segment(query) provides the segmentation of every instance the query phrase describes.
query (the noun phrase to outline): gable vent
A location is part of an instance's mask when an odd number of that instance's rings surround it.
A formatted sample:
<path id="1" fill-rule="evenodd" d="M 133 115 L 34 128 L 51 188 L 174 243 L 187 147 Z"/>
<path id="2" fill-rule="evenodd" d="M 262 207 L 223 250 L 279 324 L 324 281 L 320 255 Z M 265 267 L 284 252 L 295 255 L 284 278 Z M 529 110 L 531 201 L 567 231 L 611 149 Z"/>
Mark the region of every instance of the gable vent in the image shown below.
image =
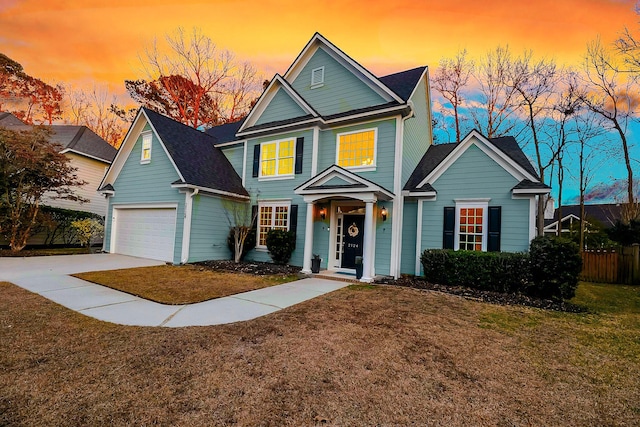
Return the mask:
<path id="1" fill-rule="evenodd" d="M 322 86 L 324 82 L 324 67 L 320 67 L 312 70 L 311 75 L 311 87 L 313 88 Z"/>

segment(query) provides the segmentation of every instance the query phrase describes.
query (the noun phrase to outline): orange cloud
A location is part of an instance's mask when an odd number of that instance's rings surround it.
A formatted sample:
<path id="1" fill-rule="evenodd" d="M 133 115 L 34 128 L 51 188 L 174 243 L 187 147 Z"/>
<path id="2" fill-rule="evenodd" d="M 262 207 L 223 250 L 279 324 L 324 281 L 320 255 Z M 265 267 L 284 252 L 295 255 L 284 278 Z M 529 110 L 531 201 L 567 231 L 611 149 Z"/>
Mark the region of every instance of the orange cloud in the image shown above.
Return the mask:
<path id="1" fill-rule="evenodd" d="M 475 58 L 499 44 L 509 44 L 515 54 L 529 47 L 538 56 L 554 57 L 560 62 L 577 63 L 580 59 L 586 43 L 600 34 L 605 41 L 613 40 L 624 26 L 635 27 L 637 19 L 632 1 L 574 0 L 540 0 L 526 4 L 499 0 L 447 2 L 428 0 L 395 6 L 393 1 L 328 0 L 322 4 L 285 0 L 203 2 L 199 0 L 112 0 L 108 3 L 96 0 L 5 0 L 0 7 L 0 50 L 22 64 L 29 73 L 47 80 L 80 82 L 108 82 L 123 89 L 123 79 L 139 77 L 139 63 L 137 56 L 150 41 L 180 26 L 187 28 L 199 27 L 221 47 L 230 49 L 243 59 L 251 60 L 269 76 L 276 72 L 283 73 L 314 32 L 319 31 L 346 52 L 375 73 L 384 74 L 423 64 L 435 66 L 441 57 L 454 55 L 459 48 L 466 48 Z"/>

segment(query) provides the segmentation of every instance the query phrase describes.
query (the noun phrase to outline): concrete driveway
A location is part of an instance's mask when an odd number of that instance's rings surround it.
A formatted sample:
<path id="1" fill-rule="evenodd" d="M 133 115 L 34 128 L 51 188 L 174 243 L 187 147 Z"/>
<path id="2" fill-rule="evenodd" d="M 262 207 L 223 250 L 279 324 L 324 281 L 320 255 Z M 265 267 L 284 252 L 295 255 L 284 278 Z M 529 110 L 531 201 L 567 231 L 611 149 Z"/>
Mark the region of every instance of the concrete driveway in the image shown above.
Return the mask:
<path id="1" fill-rule="evenodd" d="M 83 272 L 161 265 L 165 262 L 112 254 L 93 254 L 89 255 L 78 255 L 18 258 L 0 257 L 0 281 L 8 281 L 66 307 L 96 319 L 124 325 L 177 327 L 217 325 L 253 319 L 347 286 L 348 283 L 311 278 L 194 304 L 182 305 L 169 305 L 161 304 L 75 278 L 68 275 Z"/>

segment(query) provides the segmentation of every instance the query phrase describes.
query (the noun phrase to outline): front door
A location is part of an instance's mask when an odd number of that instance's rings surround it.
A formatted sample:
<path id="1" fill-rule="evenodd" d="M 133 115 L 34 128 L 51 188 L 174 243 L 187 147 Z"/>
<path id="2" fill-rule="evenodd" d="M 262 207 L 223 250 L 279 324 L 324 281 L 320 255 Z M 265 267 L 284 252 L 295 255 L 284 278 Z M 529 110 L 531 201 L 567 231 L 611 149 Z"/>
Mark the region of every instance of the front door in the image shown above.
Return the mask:
<path id="1" fill-rule="evenodd" d="M 355 260 L 356 256 L 363 256 L 364 217 L 363 215 L 349 215 L 345 214 L 343 217 L 343 250 L 341 268 L 355 268 Z"/>

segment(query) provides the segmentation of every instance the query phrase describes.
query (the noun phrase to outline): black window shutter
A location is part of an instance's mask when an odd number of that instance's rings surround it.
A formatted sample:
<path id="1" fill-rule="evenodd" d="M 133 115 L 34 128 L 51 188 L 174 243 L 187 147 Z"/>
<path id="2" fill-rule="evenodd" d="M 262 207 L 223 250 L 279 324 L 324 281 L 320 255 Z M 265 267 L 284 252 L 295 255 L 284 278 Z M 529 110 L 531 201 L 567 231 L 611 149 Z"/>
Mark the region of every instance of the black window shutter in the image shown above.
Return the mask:
<path id="1" fill-rule="evenodd" d="M 291 205 L 290 209 L 289 224 L 289 231 L 293 231 L 295 233 L 297 232 L 298 212 L 298 205 Z"/>
<path id="2" fill-rule="evenodd" d="M 491 252 L 500 252 L 501 226 L 501 206 L 493 206 L 489 207 L 488 218 L 488 235 L 487 250 Z"/>
<path id="3" fill-rule="evenodd" d="M 259 220 L 258 205 L 252 205 L 252 215 L 251 217 L 253 221 L 252 227 L 252 231 L 256 236 L 256 245 L 258 241 L 257 229 L 257 225 Z"/>
<path id="4" fill-rule="evenodd" d="M 299 137 L 296 141 L 296 146 L 295 151 L 296 149 L 295 166 L 295 174 L 301 174 L 302 172 L 303 153 L 304 139 L 303 137 Z"/>
<path id="5" fill-rule="evenodd" d="M 444 207 L 444 213 L 443 236 L 443 249 L 454 249 L 455 218 L 455 207 Z"/>
<path id="6" fill-rule="evenodd" d="M 259 173 L 260 159 L 260 144 L 254 145 L 253 169 L 253 177 L 258 177 Z"/>

